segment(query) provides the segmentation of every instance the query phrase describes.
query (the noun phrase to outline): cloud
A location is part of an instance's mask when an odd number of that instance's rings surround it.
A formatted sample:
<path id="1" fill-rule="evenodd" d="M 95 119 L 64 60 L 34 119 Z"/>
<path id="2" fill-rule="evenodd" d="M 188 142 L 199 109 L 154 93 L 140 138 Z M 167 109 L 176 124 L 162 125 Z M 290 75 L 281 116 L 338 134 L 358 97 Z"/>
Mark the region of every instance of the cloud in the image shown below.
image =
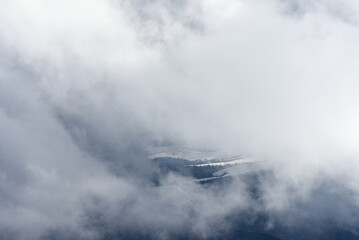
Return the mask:
<path id="1" fill-rule="evenodd" d="M 358 102 L 357 63 L 359 59 L 357 18 L 359 5 L 349 0 L 339 3 L 327 0 L 315 2 L 305 1 L 202 1 L 195 3 L 187 1 L 40 1 L 3 1 L 0 13 L 0 177 L 0 236 L 4 238 L 29 239 L 50 238 L 104 239 L 133 237 L 137 236 L 167 239 L 182 236 L 208 238 L 238 225 L 249 225 L 267 218 L 262 229 L 280 231 L 283 237 L 303 226 L 310 229 L 307 222 L 317 221 L 320 229 L 331 219 L 334 225 L 346 229 L 357 224 L 358 184 Z M 153 148 L 164 145 L 223 149 L 235 148 L 261 162 L 262 171 L 257 176 L 259 180 L 237 177 L 223 189 L 212 187 L 207 188 L 176 175 L 161 176 L 155 181 L 159 171 L 147 158 Z M 154 187 L 157 180 L 165 186 Z M 254 180 L 256 195 L 251 189 Z"/>

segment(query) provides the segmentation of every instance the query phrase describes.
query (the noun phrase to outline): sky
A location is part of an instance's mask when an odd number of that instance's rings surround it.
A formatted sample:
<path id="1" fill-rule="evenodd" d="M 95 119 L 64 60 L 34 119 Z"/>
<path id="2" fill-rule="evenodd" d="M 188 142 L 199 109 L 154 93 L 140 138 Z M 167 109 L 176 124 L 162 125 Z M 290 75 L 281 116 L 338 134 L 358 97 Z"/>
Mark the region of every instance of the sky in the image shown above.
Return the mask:
<path id="1" fill-rule="evenodd" d="M 186 233 L 204 240 L 233 226 L 232 216 L 247 224 L 261 212 L 269 216 L 264 225 L 266 229 L 284 228 L 291 229 L 312 227 L 319 231 L 327 222 L 347 230 L 359 224 L 359 84 L 358 80 L 359 58 L 359 2 L 352 0 L 197 0 L 131 0 L 51 0 L 0 0 L 0 151 L 0 239 L 110 239 L 125 238 L 134 234 L 150 235 L 155 239 L 166 239 Z M 159 178 L 164 187 L 155 188 L 151 179 L 159 170 L 149 162 L 148 156 L 161 146 L 223 150 L 235 149 L 260 163 L 272 176 L 259 182 L 260 200 L 253 201 L 243 179 L 236 179 L 225 189 L 208 189 L 175 174 Z"/>

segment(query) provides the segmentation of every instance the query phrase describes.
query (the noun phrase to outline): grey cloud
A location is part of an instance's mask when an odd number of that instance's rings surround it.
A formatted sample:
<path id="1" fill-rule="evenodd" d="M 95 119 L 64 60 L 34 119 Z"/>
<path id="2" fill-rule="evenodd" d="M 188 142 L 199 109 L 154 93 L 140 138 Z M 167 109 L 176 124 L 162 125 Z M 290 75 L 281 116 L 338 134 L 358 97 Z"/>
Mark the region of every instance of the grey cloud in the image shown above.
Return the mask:
<path id="1" fill-rule="evenodd" d="M 323 0 L 325 1 L 299 1 L 295 0 L 293 1 L 280 1 L 282 6 L 284 6 L 284 12 L 290 15 L 295 16 L 300 16 L 302 17 L 306 15 L 317 14 L 326 14 L 338 20 L 351 25 L 357 26 L 358 22 L 357 16 L 356 12 L 358 8 L 358 6 L 355 2 L 351 1 L 340 1 L 342 2 Z"/>
<path id="2" fill-rule="evenodd" d="M 348 0 L 341 4 L 323 0 L 316 4 L 305 1 L 272 2 L 256 1 L 201 1 L 197 3 L 174 1 L 66 1 L 47 3 L 40 1 L 4 1 L 0 14 L 0 148 L 0 237 L 22 239 L 121 239 L 136 237 L 159 239 L 184 238 L 216 238 L 240 225 L 251 230 L 257 227 L 271 233 L 278 231 L 284 240 L 299 231 L 317 224 L 319 231 L 313 234 L 320 237 L 327 223 L 355 234 L 350 226 L 357 225 L 358 177 L 357 89 L 358 32 L 355 24 L 358 4 Z M 160 169 L 149 161 L 148 156 L 157 146 L 219 148 L 236 148 L 259 162 L 260 169 L 229 178 L 226 188 L 198 184 L 190 178 L 174 174 L 160 175 Z M 282 14 L 283 4 L 292 12 L 306 13 L 295 21 Z M 317 8 L 324 8 L 329 14 L 324 14 Z"/>

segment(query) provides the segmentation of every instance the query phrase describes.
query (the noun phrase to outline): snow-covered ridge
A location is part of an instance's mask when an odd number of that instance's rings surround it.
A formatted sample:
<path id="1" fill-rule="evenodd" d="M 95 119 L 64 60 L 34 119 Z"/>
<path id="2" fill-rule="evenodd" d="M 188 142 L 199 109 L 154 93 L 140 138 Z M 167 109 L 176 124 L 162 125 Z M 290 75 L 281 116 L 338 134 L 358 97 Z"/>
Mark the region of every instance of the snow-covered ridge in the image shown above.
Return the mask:
<path id="1" fill-rule="evenodd" d="M 201 164 L 188 165 L 188 166 L 195 167 L 215 166 L 221 166 L 232 165 L 248 163 L 253 163 L 253 161 L 251 159 L 247 158 L 242 158 L 238 159 L 229 161 L 216 162 L 212 162 Z"/>
<path id="2" fill-rule="evenodd" d="M 203 150 L 180 148 L 175 149 L 167 149 L 160 151 L 162 152 L 155 153 L 149 156 L 152 159 L 161 158 L 165 158 L 180 159 L 190 161 L 194 163 L 186 166 L 196 167 L 195 166 L 199 167 L 210 166 L 218 166 L 233 165 L 245 163 L 250 163 L 254 162 L 250 159 L 241 155 L 239 151 L 233 150 L 220 151 L 210 150 Z"/>
<path id="3" fill-rule="evenodd" d="M 230 151 L 226 151 L 204 150 L 191 149 L 181 148 L 177 148 L 175 149 L 165 149 L 159 152 L 153 154 L 149 156 L 151 159 L 158 158 L 163 158 L 167 157 L 170 158 L 174 158 L 185 159 L 190 161 L 201 160 L 212 160 L 217 159 L 232 158 L 235 156 L 240 156 L 240 152 L 232 150 Z"/>

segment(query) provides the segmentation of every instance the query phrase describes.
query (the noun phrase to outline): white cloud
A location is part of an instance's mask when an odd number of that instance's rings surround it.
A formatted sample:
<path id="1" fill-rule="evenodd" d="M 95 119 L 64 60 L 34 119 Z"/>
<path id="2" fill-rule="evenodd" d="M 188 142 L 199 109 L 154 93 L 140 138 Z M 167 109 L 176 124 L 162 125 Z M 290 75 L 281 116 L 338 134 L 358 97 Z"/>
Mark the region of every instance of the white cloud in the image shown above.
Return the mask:
<path id="1" fill-rule="evenodd" d="M 307 1 L 202 1 L 198 3 L 165 1 L 146 2 L 142 1 L 3 1 L 0 13 L 0 147 L 1 209 L 0 226 L 21 238 L 37 238 L 50 229 L 70 229 L 78 237 L 93 237 L 106 231 L 90 221 L 86 211 L 98 213 L 111 231 L 117 232 L 141 225 L 155 227 L 162 238 L 170 237 L 164 229 L 174 232 L 191 222 L 191 230 L 205 237 L 212 233 L 211 226 L 217 222 L 222 229 L 227 224 L 222 217 L 244 209 L 262 210 L 286 220 L 285 213 L 293 212 L 293 222 L 300 222 L 301 202 L 309 209 L 316 207 L 324 196 L 333 198 L 327 207 L 332 209 L 340 194 L 347 196 L 347 203 L 340 213 L 342 224 L 357 222 L 349 210 L 356 206 L 359 192 L 357 183 L 359 128 L 357 68 L 359 62 L 357 17 L 359 4 L 349 0 L 340 3 L 322 0 L 315 3 Z M 264 166 L 272 171 L 273 179 L 261 184 L 263 207 L 252 202 L 243 182 L 236 180 L 220 198 L 214 192 L 191 183 L 149 190 L 146 181 L 154 171 L 145 156 L 154 144 L 169 143 L 194 147 L 238 148 L 244 153 L 263 161 Z M 330 193 L 323 190 L 328 181 L 336 183 Z M 320 220 L 336 214 L 320 214 Z M 177 176 L 172 176 L 178 182 L 184 180 Z M 172 178 L 161 181 L 173 182 Z"/>

